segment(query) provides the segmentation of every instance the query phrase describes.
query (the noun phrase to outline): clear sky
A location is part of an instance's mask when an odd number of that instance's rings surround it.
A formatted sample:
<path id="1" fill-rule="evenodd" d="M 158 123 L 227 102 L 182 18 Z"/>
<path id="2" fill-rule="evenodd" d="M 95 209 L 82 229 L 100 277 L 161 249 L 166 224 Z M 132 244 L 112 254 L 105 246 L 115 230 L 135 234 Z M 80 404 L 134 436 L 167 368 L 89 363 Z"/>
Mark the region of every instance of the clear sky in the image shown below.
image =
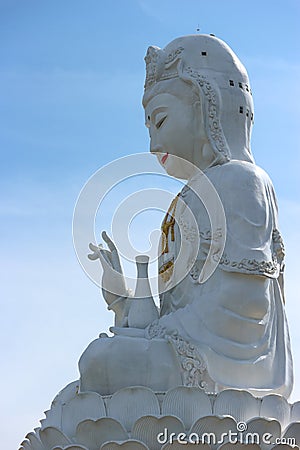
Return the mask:
<path id="1" fill-rule="evenodd" d="M 287 254 L 286 275 L 287 308 L 297 377 L 300 373 L 300 329 L 298 321 L 300 314 L 298 276 L 300 231 L 299 167 L 299 41 L 300 0 L 207 1 L 201 0 L 0 0 L 0 99 L 1 201 L 0 205 L 1 279 L 1 443 L 6 450 L 14 450 L 28 432 L 36 426 L 58 391 L 68 383 L 78 378 L 77 360 L 88 343 L 111 325 L 112 315 L 107 311 L 97 288 L 87 277 L 77 262 L 72 241 L 72 216 L 77 196 L 86 180 L 101 166 L 119 157 L 148 150 L 149 144 L 141 104 L 144 79 L 144 56 L 148 45 L 164 46 L 175 37 L 196 32 L 198 24 L 202 33 L 213 33 L 227 42 L 235 51 L 248 69 L 255 101 L 255 119 L 252 148 L 257 163 L 269 172 L 274 183 L 279 202 L 281 228 L 285 238 Z M 292 398 L 300 400 L 300 379 Z"/>

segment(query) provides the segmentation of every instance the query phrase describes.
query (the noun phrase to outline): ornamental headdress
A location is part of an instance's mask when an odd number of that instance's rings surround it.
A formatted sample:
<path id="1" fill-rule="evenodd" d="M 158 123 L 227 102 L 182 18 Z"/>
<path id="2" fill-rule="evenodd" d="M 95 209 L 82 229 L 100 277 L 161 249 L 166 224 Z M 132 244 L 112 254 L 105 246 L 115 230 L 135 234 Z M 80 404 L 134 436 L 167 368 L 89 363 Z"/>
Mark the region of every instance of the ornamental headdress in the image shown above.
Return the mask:
<path id="1" fill-rule="evenodd" d="M 196 86 L 199 96 L 205 107 L 205 128 L 209 139 L 216 156 L 218 163 L 234 159 L 243 160 L 253 162 L 250 146 L 250 140 L 254 114 L 253 109 L 253 103 L 249 80 L 246 70 L 238 58 L 226 43 L 212 35 L 202 35 L 198 34 L 181 37 L 174 40 L 163 49 L 153 46 L 149 46 L 145 59 L 146 64 L 145 97 L 151 96 L 151 91 L 157 83 L 174 78 L 179 78 Z"/>

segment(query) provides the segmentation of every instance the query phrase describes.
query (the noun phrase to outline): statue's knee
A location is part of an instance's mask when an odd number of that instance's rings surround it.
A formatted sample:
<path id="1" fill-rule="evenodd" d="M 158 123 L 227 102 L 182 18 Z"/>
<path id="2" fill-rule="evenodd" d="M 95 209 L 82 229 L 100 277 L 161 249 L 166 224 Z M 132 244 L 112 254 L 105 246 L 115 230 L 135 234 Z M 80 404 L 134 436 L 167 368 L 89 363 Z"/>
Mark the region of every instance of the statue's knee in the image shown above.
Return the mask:
<path id="1" fill-rule="evenodd" d="M 138 339 L 127 337 L 115 337 L 109 338 L 103 338 L 93 341 L 87 348 L 80 359 L 79 363 L 80 379 L 80 387 L 82 391 L 92 390 L 104 395 L 111 394 L 124 387 L 137 385 L 149 387 L 154 390 L 159 391 L 167 390 L 177 385 L 182 384 L 181 371 L 176 357 L 169 343 L 161 339 L 154 340 L 142 339 Z"/>

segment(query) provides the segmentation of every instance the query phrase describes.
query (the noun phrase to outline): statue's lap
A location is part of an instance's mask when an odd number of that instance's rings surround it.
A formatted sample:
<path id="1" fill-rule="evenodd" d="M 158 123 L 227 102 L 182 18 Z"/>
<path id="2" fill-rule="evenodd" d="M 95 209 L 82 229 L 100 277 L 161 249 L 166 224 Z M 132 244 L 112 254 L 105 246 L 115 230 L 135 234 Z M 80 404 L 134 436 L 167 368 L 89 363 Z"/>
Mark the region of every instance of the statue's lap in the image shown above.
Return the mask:
<path id="1" fill-rule="evenodd" d="M 95 391 L 102 395 L 108 395 L 113 393 L 122 388 L 136 385 L 148 387 L 155 391 L 166 391 L 174 387 L 182 384 L 181 370 L 175 353 L 170 343 L 163 339 L 150 339 L 122 336 L 116 336 L 112 337 L 102 337 L 93 341 L 87 348 L 82 355 L 79 362 L 80 380 L 80 387 L 82 391 Z"/>

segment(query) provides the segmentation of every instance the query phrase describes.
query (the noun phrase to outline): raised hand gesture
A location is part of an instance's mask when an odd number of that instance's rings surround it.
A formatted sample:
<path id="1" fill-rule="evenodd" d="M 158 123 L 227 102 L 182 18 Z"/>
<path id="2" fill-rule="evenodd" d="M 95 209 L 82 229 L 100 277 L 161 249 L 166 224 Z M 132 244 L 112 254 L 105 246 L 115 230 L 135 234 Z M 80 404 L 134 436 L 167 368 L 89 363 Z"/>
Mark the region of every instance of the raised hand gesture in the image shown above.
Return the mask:
<path id="1" fill-rule="evenodd" d="M 126 300 L 129 295 L 129 292 L 126 286 L 118 252 L 118 251 L 114 243 L 109 237 L 105 231 L 101 234 L 103 239 L 107 245 L 108 249 L 103 248 L 101 244 L 97 246 L 91 243 L 89 244 L 89 248 L 93 253 L 88 255 L 89 260 L 95 260 L 99 259 L 103 269 L 102 288 L 103 297 L 108 305 L 108 308 L 114 310 L 116 317 L 116 321 L 120 326 L 123 321 L 125 313 Z"/>

